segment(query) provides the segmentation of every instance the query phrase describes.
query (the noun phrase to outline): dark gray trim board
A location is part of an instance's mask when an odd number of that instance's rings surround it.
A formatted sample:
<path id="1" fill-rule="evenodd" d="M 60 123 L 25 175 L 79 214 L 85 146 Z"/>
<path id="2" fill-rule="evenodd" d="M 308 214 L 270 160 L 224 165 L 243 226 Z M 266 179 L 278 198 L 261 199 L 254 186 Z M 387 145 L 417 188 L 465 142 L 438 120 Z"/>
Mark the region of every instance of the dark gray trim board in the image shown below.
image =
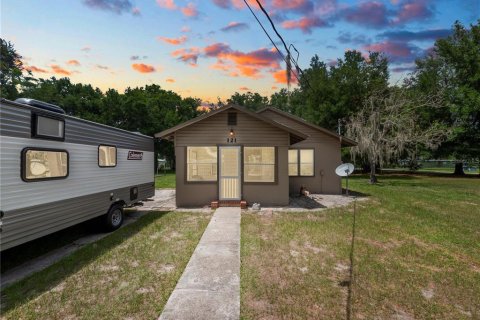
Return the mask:
<path id="1" fill-rule="evenodd" d="M 130 205 L 140 200 L 146 199 L 153 196 L 155 192 L 154 182 L 152 182 L 134 186 L 134 185 L 73 198 L 36 205 L 31 207 L 7 211 L 4 212 L 3 223 L 1 235 L 2 244 L 1 251 L 60 230 L 101 215 L 106 214 L 111 205 L 119 200 L 124 202 L 126 205 Z M 138 200 L 130 200 L 130 188 L 138 187 Z"/>

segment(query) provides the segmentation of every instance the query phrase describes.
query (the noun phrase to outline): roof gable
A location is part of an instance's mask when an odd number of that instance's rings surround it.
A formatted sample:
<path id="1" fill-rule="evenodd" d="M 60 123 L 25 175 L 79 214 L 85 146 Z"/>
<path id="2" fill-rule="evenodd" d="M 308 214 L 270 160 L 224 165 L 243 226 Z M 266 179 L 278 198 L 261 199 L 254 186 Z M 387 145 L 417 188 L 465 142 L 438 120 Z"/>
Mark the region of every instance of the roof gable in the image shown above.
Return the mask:
<path id="1" fill-rule="evenodd" d="M 245 108 L 235 105 L 228 105 L 209 112 L 187 121 L 180 124 L 171 128 L 155 134 L 155 137 L 160 138 L 166 139 L 171 136 L 177 131 L 199 122 L 209 118 L 215 115 L 228 110 L 233 109 L 246 114 L 263 122 L 287 132 L 290 133 L 292 144 L 303 140 L 307 138 L 307 135 L 284 125 L 267 118 L 257 113 L 250 111 Z"/>
<path id="2" fill-rule="evenodd" d="M 267 111 L 270 111 L 290 120 L 292 120 L 306 126 L 330 136 L 340 140 L 341 144 L 345 146 L 356 146 L 357 144 L 356 142 L 350 139 L 340 135 L 334 132 L 316 125 L 310 123 L 303 119 L 299 117 L 272 107 L 266 107 L 256 112 L 262 114 Z"/>

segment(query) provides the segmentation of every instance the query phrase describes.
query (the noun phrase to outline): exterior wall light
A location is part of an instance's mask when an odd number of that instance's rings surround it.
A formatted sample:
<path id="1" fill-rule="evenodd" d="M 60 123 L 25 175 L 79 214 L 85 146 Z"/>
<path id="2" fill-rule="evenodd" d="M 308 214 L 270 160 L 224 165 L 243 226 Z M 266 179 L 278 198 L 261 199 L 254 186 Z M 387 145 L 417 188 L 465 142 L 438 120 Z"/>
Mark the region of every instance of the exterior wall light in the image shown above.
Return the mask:
<path id="1" fill-rule="evenodd" d="M 227 139 L 227 143 L 236 143 L 236 139 L 234 130 L 232 129 L 230 129 L 228 138 Z"/>

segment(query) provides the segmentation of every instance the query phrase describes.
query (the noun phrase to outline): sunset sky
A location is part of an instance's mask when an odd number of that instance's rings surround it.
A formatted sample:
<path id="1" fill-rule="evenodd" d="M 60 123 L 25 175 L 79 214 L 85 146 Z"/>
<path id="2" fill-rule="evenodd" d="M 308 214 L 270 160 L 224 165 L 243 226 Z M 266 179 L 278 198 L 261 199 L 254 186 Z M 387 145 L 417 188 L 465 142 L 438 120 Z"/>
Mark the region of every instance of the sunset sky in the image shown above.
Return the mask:
<path id="1" fill-rule="evenodd" d="M 74 82 L 89 83 L 103 90 L 114 88 L 122 91 L 126 88 L 155 83 L 166 89 L 174 91 L 185 97 L 190 96 L 213 102 L 219 97 L 225 99 L 235 92 L 254 91 L 266 96 L 286 86 L 284 64 L 242 0 L 68 0 L 2 0 L 1 5 L 1 37 L 14 43 L 16 49 L 24 58 L 24 63 L 36 77 L 67 76 Z M 432 45 L 436 38 L 449 35 L 452 24 L 456 19 L 467 25 L 474 22 L 480 15 L 479 0 L 398 0 L 376 1 L 320 0 L 261 0 L 274 20 L 286 42 L 294 44 L 300 53 L 299 66 L 307 69 L 311 57 L 316 53 L 325 63 L 333 64 L 348 49 L 357 49 L 363 52 L 384 51 L 391 61 L 392 82 L 400 79 L 411 70 L 415 58 L 423 55 Z M 254 5 L 254 1 L 249 1 L 274 40 L 278 40 L 265 17 Z"/>

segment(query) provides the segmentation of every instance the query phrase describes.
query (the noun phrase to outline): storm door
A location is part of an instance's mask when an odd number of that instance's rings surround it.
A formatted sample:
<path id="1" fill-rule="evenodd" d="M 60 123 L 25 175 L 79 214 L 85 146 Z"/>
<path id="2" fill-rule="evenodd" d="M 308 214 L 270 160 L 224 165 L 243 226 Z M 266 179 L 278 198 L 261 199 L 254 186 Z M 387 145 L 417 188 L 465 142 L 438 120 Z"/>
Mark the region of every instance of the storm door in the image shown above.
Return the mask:
<path id="1" fill-rule="evenodd" d="M 241 165 L 240 146 L 219 146 L 219 169 L 220 174 L 219 179 L 219 200 L 241 200 Z"/>

